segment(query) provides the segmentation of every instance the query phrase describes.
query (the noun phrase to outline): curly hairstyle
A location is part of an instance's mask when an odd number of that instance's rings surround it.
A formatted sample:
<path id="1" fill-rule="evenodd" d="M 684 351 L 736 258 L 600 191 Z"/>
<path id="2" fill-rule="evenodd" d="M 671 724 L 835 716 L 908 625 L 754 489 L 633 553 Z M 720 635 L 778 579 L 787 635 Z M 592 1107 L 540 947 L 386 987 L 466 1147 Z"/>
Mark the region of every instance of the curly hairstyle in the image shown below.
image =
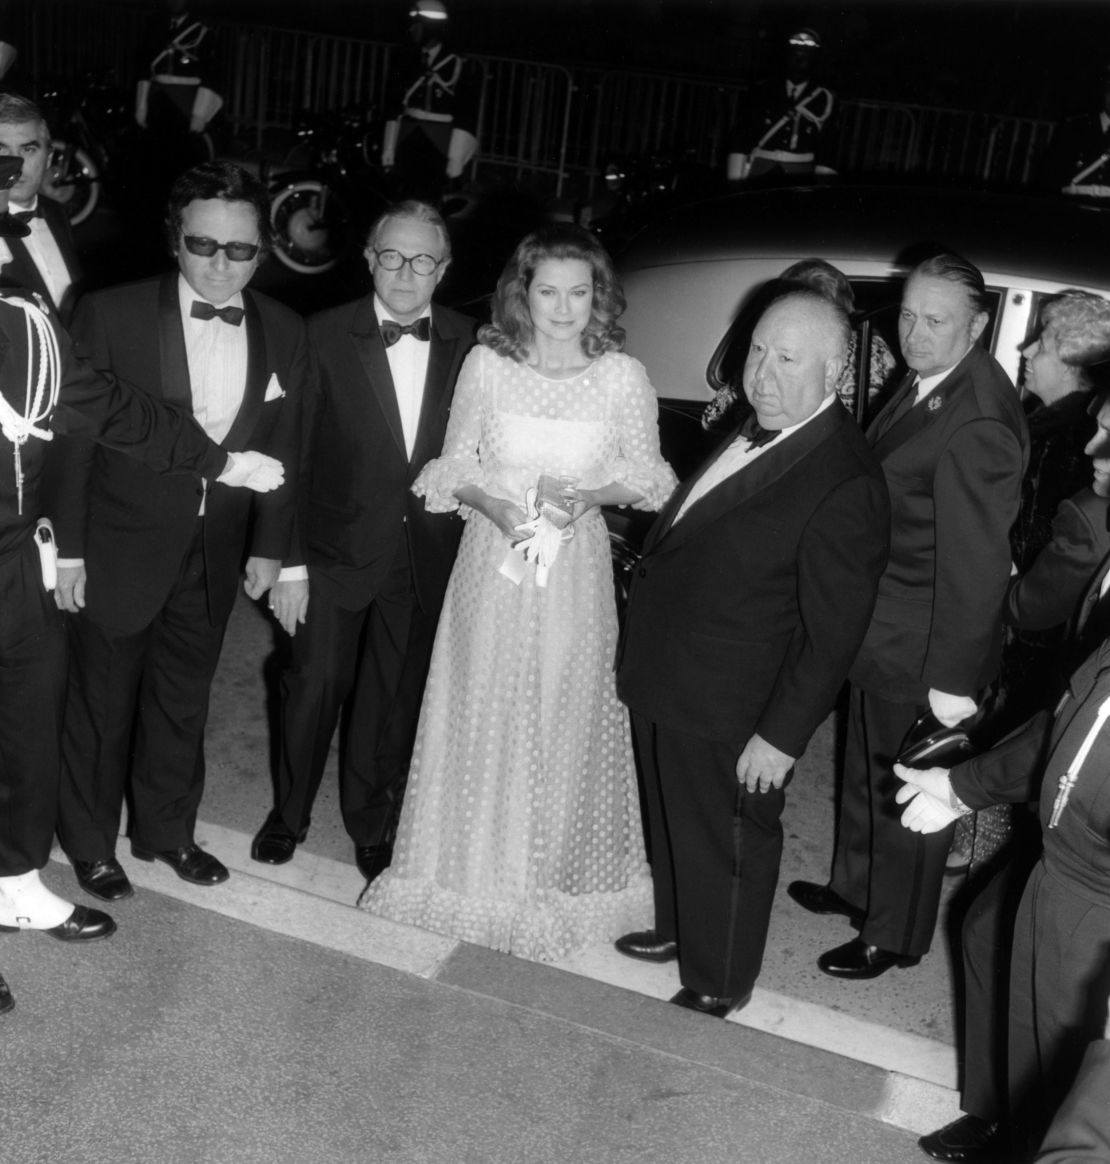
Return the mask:
<path id="1" fill-rule="evenodd" d="M 1040 317 L 1043 332 L 1053 331 L 1058 356 L 1063 363 L 1079 369 L 1081 382 L 1086 386 L 1104 387 L 1110 380 L 1110 301 L 1091 293 L 1075 289 L 1068 289 L 1046 300 L 1042 305 Z"/>
<path id="2" fill-rule="evenodd" d="M 257 221 L 260 251 L 263 257 L 269 252 L 272 242 L 268 193 L 262 182 L 248 171 L 233 163 L 222 161 L 211 161 L 203 163 L 183 172 L 175 181 L 170 192 L 164 226 L 165 234 L 171 253 L 176 255 L 181 232 L 184 209 L 193 201 L 218 199 L 230 202 L 245 202 L 254 210 Z"/>
<path id="3" fill-rule="evenodd" d="M 626 332 L 615 322 L 627 305 L 610 258 L 596 237 L 585 229 L 568 224 L 555 224 L 527 235 L 518 245 L 500 277 L 491 305 L 492 323 L 479 329 L 478 337 L 481 343 L 503 356 L 524 363 L 534 341 L 534 328 L 528 304 L 529 289 L 538 266 L 546 260 L 579 260 L 589 264 L 592 273 L 593 295 L 590 318 L 580 338 L 582 349 L 587 358 L 594 359 L 606 352 L 622 350 Z"/>

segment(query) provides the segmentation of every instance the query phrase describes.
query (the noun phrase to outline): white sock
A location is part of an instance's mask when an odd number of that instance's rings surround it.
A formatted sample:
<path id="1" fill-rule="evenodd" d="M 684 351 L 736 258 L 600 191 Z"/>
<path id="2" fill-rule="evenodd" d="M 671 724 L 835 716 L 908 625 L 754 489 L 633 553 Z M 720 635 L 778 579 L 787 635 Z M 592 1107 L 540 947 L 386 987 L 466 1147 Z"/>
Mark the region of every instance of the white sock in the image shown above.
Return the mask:
<path id="1" fill-rule="evenodd" d="M 0 924 L 25 929 L 50 929 L 64 922 L 74 911 L 74 905 L 59 897 L 42 883 L 38 870 L 33 870 L 25 874 L 0 878 Z"/>

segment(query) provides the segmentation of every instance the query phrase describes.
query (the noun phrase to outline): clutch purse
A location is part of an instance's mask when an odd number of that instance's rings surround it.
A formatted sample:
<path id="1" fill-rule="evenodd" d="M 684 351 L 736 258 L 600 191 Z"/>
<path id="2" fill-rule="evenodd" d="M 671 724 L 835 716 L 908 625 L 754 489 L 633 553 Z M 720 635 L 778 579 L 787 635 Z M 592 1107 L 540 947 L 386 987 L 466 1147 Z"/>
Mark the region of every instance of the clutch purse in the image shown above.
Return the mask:
<path id="1" fill-rule="evenodd" d="M 930 711 L 926 711 L 915 722 L 906 735 L 895 761 L 910 768 L 951 767 L 973 755 L 974 749 L 967 732 L 961 726 L 945 727 Z"/>

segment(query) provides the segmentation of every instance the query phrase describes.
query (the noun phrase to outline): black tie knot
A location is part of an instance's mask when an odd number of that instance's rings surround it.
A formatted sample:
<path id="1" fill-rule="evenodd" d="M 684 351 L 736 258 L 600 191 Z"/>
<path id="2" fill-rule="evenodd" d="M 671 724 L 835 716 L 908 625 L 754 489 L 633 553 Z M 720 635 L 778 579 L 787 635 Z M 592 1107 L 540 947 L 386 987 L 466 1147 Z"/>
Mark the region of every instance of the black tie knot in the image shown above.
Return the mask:
<path id="1" fill-rule="evenodd" d="M 772 430 L 764 428 L 759 422 L 754 412 L 746 419 L 740 433 L 749 443 L 749 450 L 762 447 L 781 435 L 781 430 Z"/>
<path id="2" fill-rule="evenodd" d="M 202 320 L 210 320 L 217 317 L 224 322 L 233 326 L 240 326 L 244 315 L 244 309 L 240 307 L 228 306 L 218 308 L 211 304 L 204 301 L 194 301 L 191 308 L 191 317 Z"/>
<path id="3" fill-rule="evenodd" d="M 428 342 L 430 338 L 430 320 L 429 316 L 424 316 L 411 323 L 404 325 L 389 319 L 382 320 L 380 324 L 380 332 L 384 346 L 388 348 L 397 342 L 402 336 L 409 335 L 420 342 Z"/>

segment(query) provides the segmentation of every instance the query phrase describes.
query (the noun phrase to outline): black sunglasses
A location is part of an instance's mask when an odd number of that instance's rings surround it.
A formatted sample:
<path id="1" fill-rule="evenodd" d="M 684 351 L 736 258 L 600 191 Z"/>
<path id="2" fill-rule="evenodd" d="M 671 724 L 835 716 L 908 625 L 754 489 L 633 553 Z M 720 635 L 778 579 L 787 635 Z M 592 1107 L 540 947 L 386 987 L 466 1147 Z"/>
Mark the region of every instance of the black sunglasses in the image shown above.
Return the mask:
<path id="1" fill-rule="evenodd" d="M 230 261 L 243 262 L 253 260 L 259 252 L 259 245 L 235 241 L 220 244 L 211 238 L 183 235 L 183 241 L 188 252 L 199 257 L 213 257 L 218 251 L 223 250 Z"/>

